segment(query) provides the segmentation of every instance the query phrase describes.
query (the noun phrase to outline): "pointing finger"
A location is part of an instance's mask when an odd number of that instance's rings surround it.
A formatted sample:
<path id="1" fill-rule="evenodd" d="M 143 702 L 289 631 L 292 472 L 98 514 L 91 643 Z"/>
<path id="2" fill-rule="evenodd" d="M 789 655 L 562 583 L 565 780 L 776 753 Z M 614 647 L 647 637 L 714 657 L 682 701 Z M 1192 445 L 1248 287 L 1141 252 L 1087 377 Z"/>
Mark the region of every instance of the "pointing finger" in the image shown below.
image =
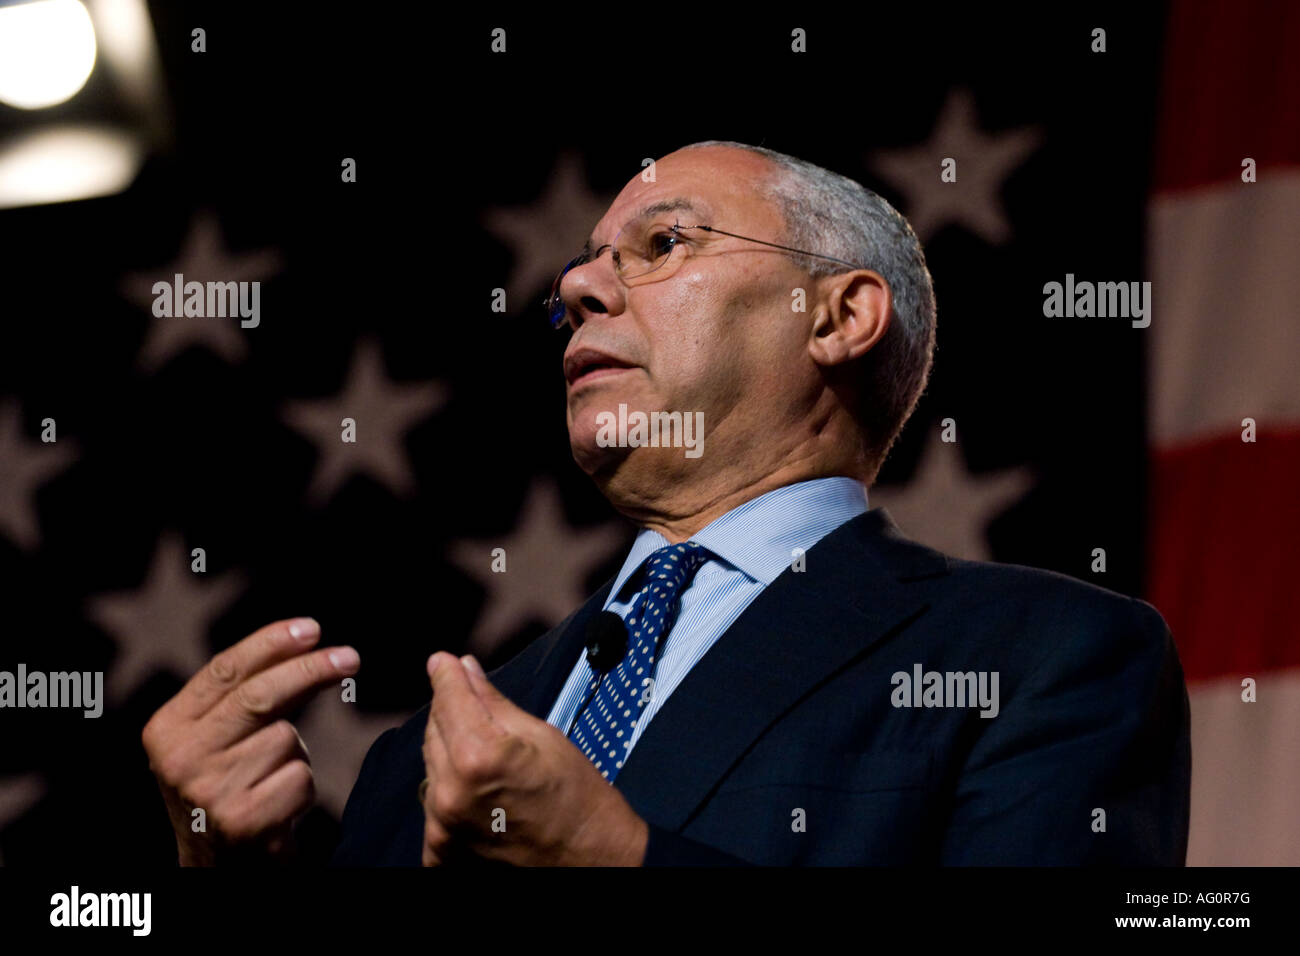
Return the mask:
<path id="1" fill-rule="evenodd" d="M 228 693 L 246 679 L 280 662 L 306 651 L 316 643 L 321 634 L 320 624 L 311 618 L 296 618 L 274 622 L 259 629 L 213 657 L 200 671 L 193 675 L 179 693 L 164 706 L 175 710 L 177 716 L 189 720 L 197 719 L 210 710 Z"/>
<path id="2" fill-rule="evenodd" d="M 360 663 L 359 655 L 351 647 L 334 647 L 319 650 L 284 661 L 242 682 L 223 698 L 215 708 L 196 725 L 195 731 L 217 746 L 226 746 L 249 735 L 252 730 L 273 722 L 277 718 L 305 701 L 309 695 L 358 671 Z"/>

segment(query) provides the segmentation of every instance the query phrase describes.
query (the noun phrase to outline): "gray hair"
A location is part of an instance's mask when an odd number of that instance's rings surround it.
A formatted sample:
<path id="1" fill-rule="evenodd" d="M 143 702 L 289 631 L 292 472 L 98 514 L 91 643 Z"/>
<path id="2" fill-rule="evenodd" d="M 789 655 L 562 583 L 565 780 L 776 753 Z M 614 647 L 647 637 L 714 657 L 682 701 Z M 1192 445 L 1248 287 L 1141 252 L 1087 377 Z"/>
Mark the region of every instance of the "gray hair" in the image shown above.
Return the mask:
<path id="1" fill-rule="evenodd" d="M 935 303 L 932 282 L 918 238 L 904 217 L 883 198 L 853 180 L 809 162 L 771 149 L 729 141 L 711 140 L 691 144 L 682 148 L 729 147 L 759 154 L 775 165 L 774 175 L 765 183 L 767 198 L 778 206 L 786 223 L 782 244 L 854 263 L 882 274 L 892 292 L 893 312 L 886 334 L 860 361 L 858 412 L 872 461 L 872 480 L 923 392 L 930 371 L 935 343 Z M 813 278 L 851 271 L 849 267 L 822 259 L 791 255 Z"/>

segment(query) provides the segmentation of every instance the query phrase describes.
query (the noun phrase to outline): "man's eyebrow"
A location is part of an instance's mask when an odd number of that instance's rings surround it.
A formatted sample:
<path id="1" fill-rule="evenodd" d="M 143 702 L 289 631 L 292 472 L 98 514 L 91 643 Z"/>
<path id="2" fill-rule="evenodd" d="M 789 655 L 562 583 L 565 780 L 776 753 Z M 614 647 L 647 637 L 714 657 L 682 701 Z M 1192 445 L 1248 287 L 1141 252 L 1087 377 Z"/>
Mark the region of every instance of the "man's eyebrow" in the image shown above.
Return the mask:
<path id="1" fill-rule="evenodd" d="M 699 213 L 699 209 L 691 199 L 684 197 L 676 197 L 669 199 L 661 200 L 643 207 L 628 222 L 667 212 L 684 211 Z M 594 236 L 589 236 L 583 250 L 586 255 L 592 255 L 595 247 Z"/>

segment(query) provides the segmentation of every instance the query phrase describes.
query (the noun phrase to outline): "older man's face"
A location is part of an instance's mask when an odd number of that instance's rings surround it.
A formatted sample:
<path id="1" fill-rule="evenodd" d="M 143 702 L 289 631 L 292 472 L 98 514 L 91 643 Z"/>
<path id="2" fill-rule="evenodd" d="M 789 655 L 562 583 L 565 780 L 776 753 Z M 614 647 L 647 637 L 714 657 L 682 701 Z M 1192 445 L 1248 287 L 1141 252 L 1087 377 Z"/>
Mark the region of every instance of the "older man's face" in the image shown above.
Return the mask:
<path id="1" fill-rule="evenodd" d="M 560 290 L 576 330 L 564 354 L 570 362 L 583 349 L 594 349 L 632 367 L 590 372 L 567 383 L 567 421 L 573 454 L 590 475 L 640 461 L 667 474 L 680 473 L 684 449 L 600 447 L 597 416 L 626 404 L 628 411 L 704 413 L 704 454 L 691 466 L 709 467 L 715 456 L 736 455 L 771 428 L 786 425 L 797 412 L 790 398 L 795 379 L 808 362 L 806 315 L 791 312 L 792 290 L 811 281 L 784 255 L 770 247 L 696 230 L 684 231 L 681 265 L 667 280 L 624 284 L 616 273 L 609 249 L 566 275 Z M 731 148 L 709 147 L 670 154 L 657 162 L 655 183 L 633 177 L 592 232 L 592 250 L 605 246 L 648 205 L 680 202 L 681 207 L 653 217 L 657 224 L 706 225 L 758 239 L 780 242 L 784 225 L 780 211 L 754 189 L 770 170 L 763 157 Z"/>

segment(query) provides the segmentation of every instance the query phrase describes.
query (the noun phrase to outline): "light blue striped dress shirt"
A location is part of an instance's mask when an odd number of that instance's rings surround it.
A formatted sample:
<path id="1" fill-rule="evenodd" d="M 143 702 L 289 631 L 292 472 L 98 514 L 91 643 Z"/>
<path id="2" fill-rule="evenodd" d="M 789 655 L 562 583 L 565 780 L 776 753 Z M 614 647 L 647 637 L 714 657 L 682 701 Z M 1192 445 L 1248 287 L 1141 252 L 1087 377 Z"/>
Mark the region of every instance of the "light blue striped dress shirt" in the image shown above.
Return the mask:
<path id="1" fill-rule="evenodd" d="M 868 509 L 865 485 L 854 479 L 842 476 L 809 480 L 782 487 L 751 500 L 722 515 L 690 538 L 716 555 L 703 564 L 681 596 L 678 616 L 661 649 L 651 699 L 641 714 L 631 739 L 632 750 L 652 719 L 688 673 L 741 614 L 794 560 L 797 548 L 806 551 L 827 534 Z M 671 543 L 655 530 L 640 530 L 603 606 L 626 620 L 637 592 L 620 595 L 623 586 L 651 553 Z M 598 673 L 587 663 L 584 648 L 546 721 L 566 734 Z"/>

